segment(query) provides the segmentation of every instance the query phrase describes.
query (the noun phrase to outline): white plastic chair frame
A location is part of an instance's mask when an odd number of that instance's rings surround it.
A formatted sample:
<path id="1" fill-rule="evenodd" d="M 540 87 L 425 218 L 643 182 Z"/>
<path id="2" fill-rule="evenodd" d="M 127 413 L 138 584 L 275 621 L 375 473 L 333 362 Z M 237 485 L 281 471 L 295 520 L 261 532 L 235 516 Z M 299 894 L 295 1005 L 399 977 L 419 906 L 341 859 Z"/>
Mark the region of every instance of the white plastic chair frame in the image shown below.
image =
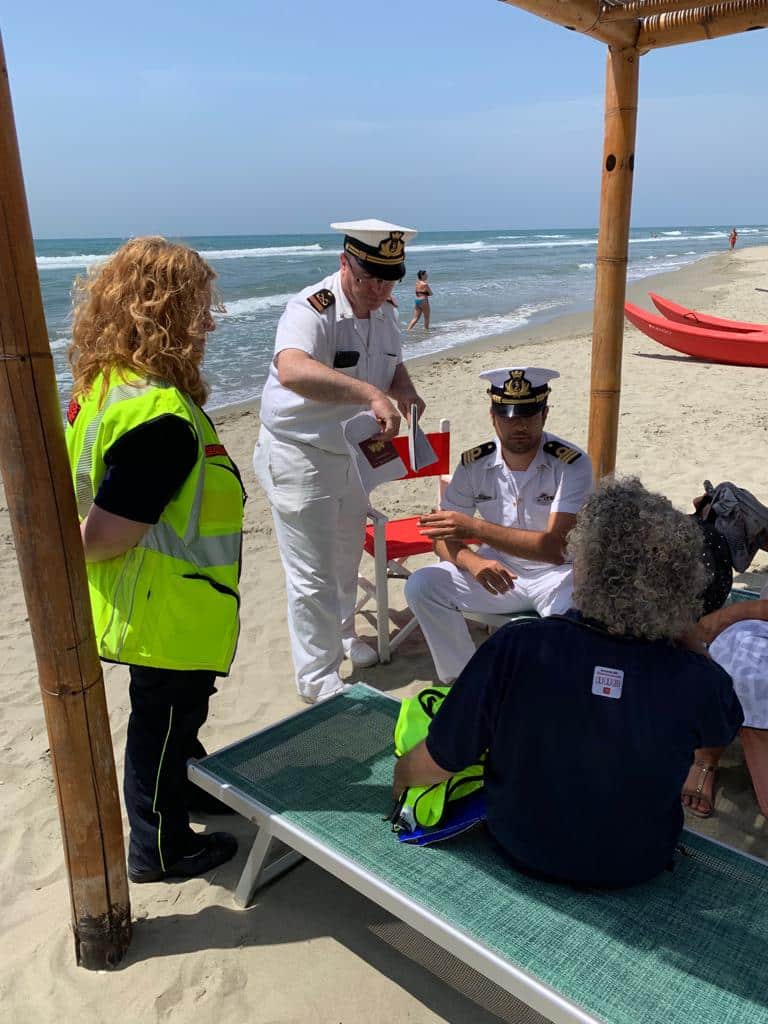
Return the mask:
<path id="1" fill-rule="evenodd" d="M 362 576 L 358 576 L 358 585 L 363 594 L 356 604 L 355 613 L 360 612 L 373 598 L 376 608 L 377 646 L 380 662 L 384 664 L 391 662 L 392 652 L 412 633 L 419 623 L 411 612 L 407 621 L 397 629 L 394 635 L 390 638 L 390 620 L 394 621 L 390 612 L 388 584 L 389 579 L 406 579 L 412 574 L 405 566 L 406 557 L 388 560 L 386 556 L 386 527 L 390 519 L 382 512 L 369 504 L 368 515 L 374 526 L 374 578 L 373 582 Z M 437 484 L 437 503 L 439 504 L 450 477 L 436 474 Z M 450 433 L 450 420 L 442 419 L 439 424 L 439 433 Z"/>

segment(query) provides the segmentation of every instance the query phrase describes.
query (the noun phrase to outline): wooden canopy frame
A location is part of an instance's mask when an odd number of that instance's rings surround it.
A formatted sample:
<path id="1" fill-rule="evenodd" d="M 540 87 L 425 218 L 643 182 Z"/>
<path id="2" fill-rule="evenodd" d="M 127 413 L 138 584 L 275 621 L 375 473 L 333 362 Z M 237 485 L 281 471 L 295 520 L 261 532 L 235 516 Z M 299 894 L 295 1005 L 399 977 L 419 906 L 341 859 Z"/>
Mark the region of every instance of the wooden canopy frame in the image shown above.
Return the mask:
<path id="1" fill-rule="evenodd" d="M 608 45 L 605 97 L 605 122 L 594 306 L 588 448 L 598 480 L 615 470 L 619 415 L 624 314 L 638 97 L 639 57 L 649 50 L 768 27 L 768 0 L 725 0 L 719 3 L 688 0 L 501 0 L 567 28 L 590 36 Z"/>
<path id="2" fill-rule="evenodd" d="M 99 969 L 120 961 L 129 943 L 131 930 L 119 802 L 102 675 L 93 632 L 83 554 L 65 448 L 52 358 L 47 335 L 15 129 L 7 70 L 0 38 L 0 461 L 34 642 L 57 791 L 70 891 L 77 963 Z M 501 0 L 572 30 L 589 35 L 608 46 L 605 100 L 605 126 L 593 327 L 589 445 L 597 478 L 614 471 L 619 413 L 623 322 L 637 111 L 639 56 L 652 49 L 752 30 L 768 26 L 768 0 L 725 0 L 719 3 L 679 0 Z"/>

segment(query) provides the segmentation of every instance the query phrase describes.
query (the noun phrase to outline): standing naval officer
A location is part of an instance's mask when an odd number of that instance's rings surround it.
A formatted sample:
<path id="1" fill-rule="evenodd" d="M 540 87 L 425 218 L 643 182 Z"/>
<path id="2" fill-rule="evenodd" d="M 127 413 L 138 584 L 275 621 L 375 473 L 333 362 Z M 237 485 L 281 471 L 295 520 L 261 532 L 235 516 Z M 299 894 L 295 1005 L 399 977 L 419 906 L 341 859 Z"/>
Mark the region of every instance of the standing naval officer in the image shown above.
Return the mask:
<path id="1" fill-rule="evenodd" d="M 543 430 L 548 414 L 549 381 L 560 376 L 557 371 L 532 367 L 516 367 L 487 371 L 479 375 L 490 382 L 491 420 L 497 438 L 464 452 L 443 498 L 440 511 L 421 517 L 422 533 L 433 540 L 441 563 L 416 570 L 406 582 L 405 595 L 422 628 L 440 679 L 446 684 L 454 682 L 475 651 L 462 611 L 504 614 L 535 609 L 541 616 L 564 612 L 570 607 L 573 588 L 571 564 L 564 561 L 565 539 L 576 522 L 576 514 L 593 489 L 590 457 L 580 449 Z M 466 545 L 470 538 L 482 543 L 476 551 Z"/>
<path id="2" fill-rule="evenodd" d="M 378 659 L 375 651 L 354 635 L 354 614 L 358 569 L 362 554 L 367 501 L 349 457 L 340 424 L 360 411 L 371 410 L 379 422 L 383 440 L 395 436 L 411 404 L 424 409 L 403 363 L 399 322 L 391 290 L 405 274 L 405 245 L 417 232 L 375 219 L 330 225 L 345 235 L 338 272 L 305 289 L 289 301 L 278 324 L 274 355 L 261 402 L 262 427 L 254 455 L 254 470 L 271 503 L 277 541 L 285 572 L 288 603 L 288 624 L 299 695 L 310 704 L 328 698 L 343 689 L 338 669 L 344 656 L 358 666 L 372 665 Z"/>

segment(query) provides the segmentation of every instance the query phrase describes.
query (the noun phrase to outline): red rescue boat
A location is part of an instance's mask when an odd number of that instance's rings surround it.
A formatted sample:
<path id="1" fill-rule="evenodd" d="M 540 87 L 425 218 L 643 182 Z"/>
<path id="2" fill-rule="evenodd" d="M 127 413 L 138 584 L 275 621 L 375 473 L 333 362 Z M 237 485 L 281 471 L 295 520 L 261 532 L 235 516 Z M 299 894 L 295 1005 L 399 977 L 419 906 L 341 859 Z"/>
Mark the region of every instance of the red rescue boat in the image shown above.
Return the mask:
<path id="1" fill-rule="evenodd" d="M 671 349 L 710 362 L 759 367 L 768 367 L 768 327 L 762 333 L 738 332 L 709 329 L 687 324 L 678 324 L 650 313 L 630 303 L 625 303 L 625 313 L 628 320 L 650 338 Z"/>
<path id="2" fill-rule="evenodd" d="M 677 323 L 701 327 L 706 329 L 740 333 L 749 332 L 768 333 L 768 325 L 737 321 L 724 319 L 693 311 L 649 291 L 649 297 L 659 311 L 666 319 Z"/>

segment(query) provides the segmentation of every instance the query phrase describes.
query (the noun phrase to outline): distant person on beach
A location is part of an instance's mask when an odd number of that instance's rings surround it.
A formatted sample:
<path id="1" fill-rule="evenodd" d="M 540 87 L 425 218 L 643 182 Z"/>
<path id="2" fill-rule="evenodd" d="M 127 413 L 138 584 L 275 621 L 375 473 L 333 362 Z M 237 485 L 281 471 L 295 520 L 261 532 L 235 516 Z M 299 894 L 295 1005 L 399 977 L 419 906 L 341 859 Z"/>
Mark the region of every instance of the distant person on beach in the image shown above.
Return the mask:
<path id="1" fill-rule="evenodd" d="M 417 279 L 415 289 L 415 295 L 414 314 L 407 327 L 408 332 L 412 329 L 423 314 L 424 320 L 424 327 L 428 330 L 430 326 L 430 322 L 431 312 L 429 299 L 433 293 L 428 283 L 428 274 L 426 270 L 419 270 L 417 273 Z"/>
<path id="2" fill-rule="evenodd" d="M 732 252 L 735 247 L 738 236 L 738 233 L 735 226 L 730 233 L 729 238 L 729 247 Z"/>
<path id="3" fill-rule="evenodd" d="M 476 650 L 462 612 L 507 613 L 534 610 L 542 615 L 565 612 L 570 606 L 573 587 L 572 568 L 565 555 L 565 539 L 593 486 L 590 457 L 580 449 L 543 430 L 548 416 L 549 381 L 560 376 L 556 371 L 533 367 L 514 367 L 483 372 L 480 377 L 490 383 L 490 419 L 497 438 L 465 451 L 441 502 L 441 510 L 421 517 L 421 533 L 433 540 L 440 563 L 420 568 L 409 577 L 405 587 L 406 599 L 418 620 L 433 657 L 438 676 L 446 685 L 456 679 Z M 480 542 L 477 551 L 467 545 Z"/>
<path id="4" fill-rule="evenodd" d="M 233 857 L 238 842 L 229 832 L 197 833 L 190 828 L 189 809 L 219 814 L 228 809 L 187 781 L 187 760 L 206 754 L 197 733 L 205 722 L 216 679 L 229 673 L 238 637 L 238 590 L 244 495 L 239 475 L 203 409 L 208 390 L 200 372 L 208 333 L 214 330 L 214 272 L 195 251 L 156 236 L 131 240 L 77 284 L 70 358 L 74 382 L 67 414 L 66 440 L 78 505 L 98 650 L 102 659 L 129 665 L 131 710 L 126 737 L 124 792 L 129 825 L 128 874 L 134 883 L 201 875 Z"/>
<path id="5" fill-rule="evenodd" d="M 421 415 L 424 406 L 403 363 L 400 330 L 392 290 L 405 273 L 405 245 L 417 232 L 375 219 L 330 225 L 344 234 L 339 272 L 305 289 L 290 300 L 278 324 L 275 351 L 261 401 L 261 430 L 254 454 L 254 470 L 271 503 L 277 541 L 285 573 L 288 602 L 288 625 L 299 696 L 310 704 L 343 691 L 339 670 L 345 656 L 356 666 L 368 666 L 379 660 L 375 650 L 355 636 L 354 612 L 368 501 L 351 463 L 340 424 L 360 411 L 371 410 L 381 426 L 381 439 L 391 438 L 399 432 L 401 414 L 407 417 L 412 403 Z"/>
<path id="6" fill-rule="evenodd" d="M 567 542 L 576 580 L 571 609 L 565 614 L 504 627 L 483 644 L 461 673 L 431 723 L 427 739 L 397 761 L 393 780 L 396 798 L 409 786 L 429 786 L 473 764 L 486 750 L 485 781 L 488 829 L 514 868 L 551 881 L 600 888 L 617 888 L 645 882 L 672 865 L 683 822 L 679 794 L 695 747 L 729 744 L 742 722 L 742 711 L 728 674 L 710 660 L 694 632 L 704 578 L 698 529 L 663 496 L 646 491 L 637 479 L 605 480 L 582 508 Z"/>

